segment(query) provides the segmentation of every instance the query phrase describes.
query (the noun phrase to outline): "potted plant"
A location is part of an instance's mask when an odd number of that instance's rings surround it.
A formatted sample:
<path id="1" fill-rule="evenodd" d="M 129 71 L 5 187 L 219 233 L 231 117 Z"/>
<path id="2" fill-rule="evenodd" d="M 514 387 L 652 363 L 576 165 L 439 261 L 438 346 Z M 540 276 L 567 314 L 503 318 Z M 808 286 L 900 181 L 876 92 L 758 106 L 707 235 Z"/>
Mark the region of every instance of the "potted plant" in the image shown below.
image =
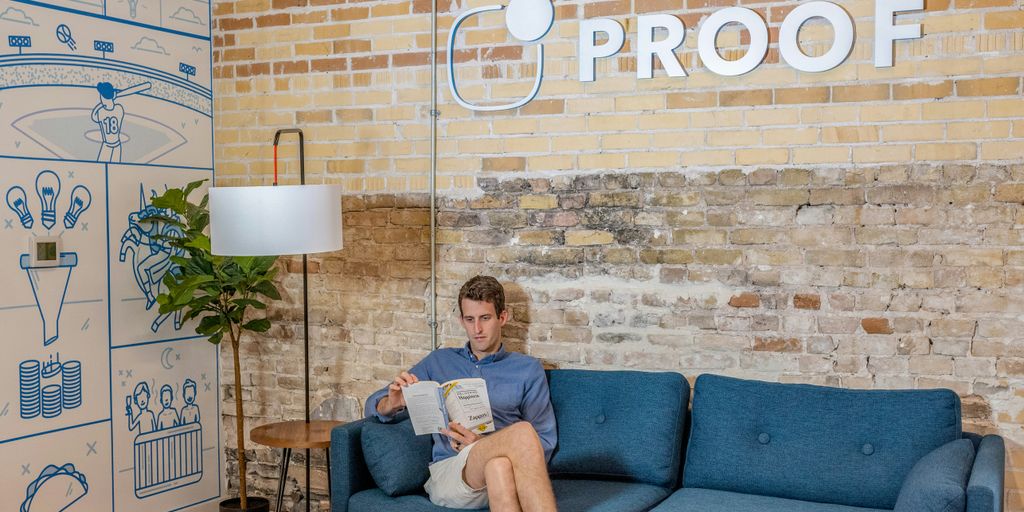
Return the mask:
<path id="1" fill-rule="evenodd" d="M 189 196 L 200 188 L 206 180 L 189 183 L 185 188 L 171 188 L 152 200 L 152 206 L 161 209 L 161 214 L 146 220 L 174 227 L 160 229 L 160 241 L 174 247 L 172 261 L 177 267 L 165 275 L 163 282 L 167 291 L 157 297 L 160 314 L 183 311 L 183 320 L 200 319 L 195 332 L 208 337 L 208 342 L 218 345 L 226 338 L 231 344 L 233 360 L 237 443 L 239 466 L 239 497 L 220 502 L 220 511 L 269 511 L 269 501 L 264 498 L 248 498 L 247 493 L 243 411 L 242 407 L 239 345 L 243 332 L 264 333 L 272 326 L 267 318 L 247 318 L 247 312 L 267 309 L 261 298 L 281 299 L 273 280 L 277 272 L 275 265 L 277 257 L 239 257 L 216 256 L 211 253 L 211 241 L 206 233 L 209 224 L 208 193 L 197 203 L 189 202 Z"/>

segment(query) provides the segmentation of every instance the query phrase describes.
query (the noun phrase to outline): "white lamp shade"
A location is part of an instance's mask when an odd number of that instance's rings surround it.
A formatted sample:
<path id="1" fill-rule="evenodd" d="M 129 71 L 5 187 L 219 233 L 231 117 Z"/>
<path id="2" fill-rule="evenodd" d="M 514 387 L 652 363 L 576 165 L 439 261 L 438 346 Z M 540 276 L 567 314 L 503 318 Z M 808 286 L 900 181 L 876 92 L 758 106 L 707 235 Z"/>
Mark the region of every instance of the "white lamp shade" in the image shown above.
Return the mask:
<path id="1" fill-rule="evenodd" d="M 341 200 L 342 190 L 341 185 L 298 185 L 292 186 L 215 187 L 209 188 L 210 232 L 212 254 L 227 256 L 260 256 L 306 254 L 335 251 L 343 248 Z"/>

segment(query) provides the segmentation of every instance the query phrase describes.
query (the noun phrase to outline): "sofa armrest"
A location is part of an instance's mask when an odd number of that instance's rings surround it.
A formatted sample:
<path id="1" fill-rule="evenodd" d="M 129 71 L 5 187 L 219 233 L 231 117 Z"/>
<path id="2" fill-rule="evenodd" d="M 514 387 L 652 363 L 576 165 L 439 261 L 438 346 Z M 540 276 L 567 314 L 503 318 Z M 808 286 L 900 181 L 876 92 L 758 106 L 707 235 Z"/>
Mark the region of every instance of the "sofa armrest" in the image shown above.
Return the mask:
<path id="1" fill-rule="evenodd" d="M 348 512 L 349 498 L 356 493 L 376 486 L 364 461 L 361 440 L 362 428 L 369 421 L 374 421 L 367 419 L 357 421 L 336 427 L 332 430 L 330 450 L 331 462 L 331 479 L 329 483 L 331 490 L 331 512 Z"/>
<path id="2" fill-rule="evenodd" d="M 1004 477 L 1005 461 L 1005 448 L 1003 439 L 995 434 L 983 437 L 978 447 L 973 467 L 968 484 L 967 495 L 967 512 L 1003 512 Z"/>

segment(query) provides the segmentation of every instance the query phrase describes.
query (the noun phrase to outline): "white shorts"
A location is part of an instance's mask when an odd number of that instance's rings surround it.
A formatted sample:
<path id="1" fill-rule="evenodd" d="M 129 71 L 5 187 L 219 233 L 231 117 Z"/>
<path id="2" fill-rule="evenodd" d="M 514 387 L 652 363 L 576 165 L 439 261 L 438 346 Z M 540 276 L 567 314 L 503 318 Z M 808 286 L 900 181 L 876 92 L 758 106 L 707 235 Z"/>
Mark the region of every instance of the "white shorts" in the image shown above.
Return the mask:
<path id="1" fill-rule="evenodd" d="M 462 473 L 474 444 L 470 444 L 460 451 L 457 455 L 433 464 L 429 466 L 430 477 L 424 487 L 430 498 L 431 502 L 437 505 L 451 508 L 466 509 L 486 508 L 489 504 L 486 488 L 474 489 L 467 484 L 463 479 Z"/>

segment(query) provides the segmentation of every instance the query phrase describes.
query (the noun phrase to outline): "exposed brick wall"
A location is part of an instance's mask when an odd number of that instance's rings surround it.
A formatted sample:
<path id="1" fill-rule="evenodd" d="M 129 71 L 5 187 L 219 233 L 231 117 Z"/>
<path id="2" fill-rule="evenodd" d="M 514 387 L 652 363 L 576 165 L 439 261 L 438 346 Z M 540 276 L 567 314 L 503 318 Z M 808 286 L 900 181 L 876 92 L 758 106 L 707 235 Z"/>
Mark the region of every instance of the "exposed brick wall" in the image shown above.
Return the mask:
<path id="1" fill-rule="evenodd" d="M 782 19 L 796 1 L 740 2 L 758 11 L 771 26 L 772 44 L 764 65 L 743 77 L 723 78 L 704 70 L 694 50 L 702 18 L 729 2 L 702 0 L 619 0 L 598 2 L 555 2 L 558 19 L 546 43 L 545 82 L 537 99 L 517 112 L 473 115 L 450 100 L 442 69 L 440 96 L 439 317 L 445 343 L 459 343 L 452 296 L 463 279 L 479 271 L 495 274 L 507 283 L 515 319 L 507 332 L 514 346 L 558 367 L 665 369 L 693 377 L 703 372 L 851 387 L 950 387 L 962 396 L 967 427 L 1005 435 L 1009 443 L 1008 510 L 1024 510 L 1024 305 L 1024 208 L 1024 102 L 1021 97 L 1024 37 L 1021 0 L 928 0 L 926 13 L 899 15 L 899 23 L 922 22 L 925 38 L 895 44 L 895 68 L 873 67 L 873 1 L 838 1 L 856 20 L 858 38 L 848 62 L 826 74 L 799 73 L 780 61 L 775 42 Z M 334 394 L 348 398 L 348 413 L 355 417 L 365 396 L 429 350 L 428 328 L 429 2 L 328 2 L 320 0 L 248 0 L 214 3 L 217 166 L 220 184 L 267 182 L 271 167 L 269 143 L 274 129 L 298 124 L 305 129 L 310 179 L 345 185 L 345 251 L 312 259 L 314 404 Z M 251 424 L 302 416 L 300 277 L 292 260 L 283 281 L 289 296 L 272 310 L 276 324 L 271 336 L 246 344 L 247 412 Z M 466 23 L 456 56 L 461 90 L 475 101 L 516 98 L 528 91 L 536 72 L 534 50 L 514 44 L 495 13 Z M 679 58 L 690 77 L 636 80 L 635 14 L 651 12 L 675 13 L 690 27 Z M 611 16 L 627 26 L 627 44 L 619 56 L 598 62 L 596 83 L 578 83 L 575 57 L 578 19 Z M 252 480 L 265 495 L 273 494 L 277 455 L 254 446 Z M 801 32 L 807 52 L 818 55 L 830 46 L 830 29 L 812 22 Z M 746 34 L 727 30 L 718 37 L 724 56 L 739 56 Z M 440 1 L 440 45 L 463 5 Z M 295 147 L 284 142 L 284 180 L 296 180 Z M 314 455 L 317 499 L 326 495 L 322 455 Z M 305 478 L 297 464 L 290 476 Z"/>

